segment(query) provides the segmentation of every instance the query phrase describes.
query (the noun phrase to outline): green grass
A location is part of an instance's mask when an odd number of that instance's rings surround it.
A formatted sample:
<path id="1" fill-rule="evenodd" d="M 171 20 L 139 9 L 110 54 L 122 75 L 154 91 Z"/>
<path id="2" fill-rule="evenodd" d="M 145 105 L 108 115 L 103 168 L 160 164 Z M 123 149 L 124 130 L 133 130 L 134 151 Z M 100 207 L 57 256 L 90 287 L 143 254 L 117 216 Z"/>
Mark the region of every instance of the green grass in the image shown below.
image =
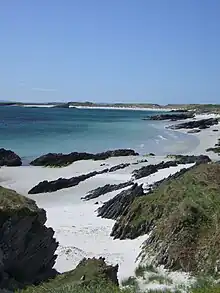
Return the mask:
<path id="1" fill-rule="evenodd" d="M 142 255 L 150 254 L 154 259 L 157 265 L 164 264 L 166 268 L 173 269 L 179 269 L 186 271 L 210 273 L 214 273 L 214 270 L 220 258 L 220 164 L 203 164 L 195 167 L 185 173 L 176 179 L 172 179 L 163 183 L 151 193 L 144 197 L 136 198 L 132 204 L 128 212 L 121 217 L 116 224 L 115 233 L 120 232 L 123 238 L 132 238 L 132 230 L 136 238 L 151 231 L 152 232 L 144 247 Z"/>
<path id="2" fill-rule="evenodd" d="M 153 275 L 152 275 L 148 277 L 148 283 L 152 283 L 152 282 L 160 284 L 171 285 L 173 283 L 172 279 L 171 279 L 168 277 L 160 275 L 155 275 L 157 274 Z"/>
<path id="3" fill-rule="evenodd" d="M 148 272 L 157 273 L 157 269 L 151 264 L 149 265 L 139 265 L 135 270 L 135 276 L 138 277 L 144 277 L 145 273 Z"/>
<path id="4" fill-rule="evenodd" d="M 8 214 L 21 211 L 27 214 L 30 213 L 35 212 L 39 210 L 37 206 L 34 201 L 30 199 L 19 194 L 13 190 L 8 189 L 0 186 L 0 212 L 4 212 Z"/>

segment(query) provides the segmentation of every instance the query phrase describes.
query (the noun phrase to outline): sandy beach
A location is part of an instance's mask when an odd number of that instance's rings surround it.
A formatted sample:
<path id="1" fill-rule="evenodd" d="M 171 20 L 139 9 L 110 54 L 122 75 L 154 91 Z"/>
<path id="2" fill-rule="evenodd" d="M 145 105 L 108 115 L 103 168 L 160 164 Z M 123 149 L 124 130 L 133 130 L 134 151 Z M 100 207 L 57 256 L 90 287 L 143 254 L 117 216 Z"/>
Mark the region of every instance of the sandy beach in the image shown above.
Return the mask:
<path id="1" fill-rule="evenodd" d="M 111 231 L 114 221 L 97 217 L 97 209 L 106 201 L 118 194 L 121 190 L 108 193 L 96 199 L 88 201 L 83 201 L 81 197 L 91 190 L 106 184 L 117 184 L 131 180 L 131 175 L 133 170 L 138 169 L 149 164 L 156 164 L 162 161 L 170 160 L 162 156 L 148 157 L 139 157 L 124 157 L 110 158 L 104 161 L 79 161 L 74 163 L 69 166 L 61 168 L 49 168 L 28 166 L 16 167 L 4 167 L 0 168 L 0 184 L 4 187 L 10 188 L 15 190 L 21 194 L 36 200 L 38 206 L 44 208 L 47 213 L 47 225 L 52 227 L 55 231 L 55 237 L 59 241 L 58 256 L 55 267 L 58 271 L 63 272 L 74 268 L 83 257 L 97 257 L 101 256 L 105 257 L 107 262 L 113 264 L 119 264 L 119 272 L 118 276 L 120 281 L 133 275 L 135 268 L 138 264 L 137 257 L 140 252 L 140 247 L 148 235 L 142 236 L 134 240 L 113 240 L 110 236 Z M 93 171 L 97 171 L 114 166 L 121 163 L 131 163 L 131 165 L 125 168 L 111 173 L 101 174 L 86 180 L 75 187 L 60 190 L 55 192 L 32 195 L 28 195 L 28 191 L 35 185 L 44 180 L 54 180 L 61 177 L 68 178 Z M 189 134 L 197 137 L 199 141 L 199 145 L 187 154 L 208 154 L 214 161 L 220 157 L 213 153 L 206 153 L 206 148 L 214 146 L 219 136 L 220 130 L 220 124 L 204 130 L 199 133 Z M 135 181 L 133 182 L 143 183 L 144 187 L 177 172 L 183 168 L 188 168 L 194 164 L 187 164 L 161 170 L 154 174 Z M 186 282 L 184 275 L 173 274 L 173 278 L 176 283 Z M 211 118 L 210 115 L 200 115 L 195 119 Z M 134 164 L 142 159 L 147 159 L 149 162 Z M 213 132 L 213 129 L 218 129 L 219 132 Z"/>

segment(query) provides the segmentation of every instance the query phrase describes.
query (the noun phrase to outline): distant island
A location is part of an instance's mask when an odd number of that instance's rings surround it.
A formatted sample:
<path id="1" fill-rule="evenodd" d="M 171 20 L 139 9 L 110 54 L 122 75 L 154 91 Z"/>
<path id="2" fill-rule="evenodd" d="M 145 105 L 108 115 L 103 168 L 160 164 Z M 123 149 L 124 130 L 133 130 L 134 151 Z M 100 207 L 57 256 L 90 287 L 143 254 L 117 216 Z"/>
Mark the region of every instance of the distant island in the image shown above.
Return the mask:
<path id="1" fill-rule="evenodd" d="M 183 110 L 187 111 L 192 110 L 196 111 L 198 113 L 220 113 L 220 104 L 172 104 L 162 105 L 151 103 L 96 103 L 87 101 L 83 102 L 76 102 L 72 101 L 68 102 L 59 102 L 37 103 L 26 103 L 22 102 L 4 101 L 0 101 L 0 106 L 10 106 L 42 107 L 67 108 L 102 108 L 131 109 L 143 109 L 150 110 L 148 109 L 157 110 L 179 110 L 183 111 Z"/>

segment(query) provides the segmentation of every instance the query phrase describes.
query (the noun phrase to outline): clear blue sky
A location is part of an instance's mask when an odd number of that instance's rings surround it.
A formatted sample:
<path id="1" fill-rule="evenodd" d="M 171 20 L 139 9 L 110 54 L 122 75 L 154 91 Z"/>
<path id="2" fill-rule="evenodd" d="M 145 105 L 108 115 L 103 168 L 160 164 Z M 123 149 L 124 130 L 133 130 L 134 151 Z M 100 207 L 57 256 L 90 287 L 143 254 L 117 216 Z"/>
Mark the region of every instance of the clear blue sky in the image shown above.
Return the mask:
<path id="1" fill-rule="evenodd" d="M 33 101 L 37 102 L 56 101 L 83 101 L 88 100 L 98 102 L 148 102 L 164 104 L 169 103 L 220 103 L 220 0 L 62 0 L 0 0 L 0 100 Z"/>

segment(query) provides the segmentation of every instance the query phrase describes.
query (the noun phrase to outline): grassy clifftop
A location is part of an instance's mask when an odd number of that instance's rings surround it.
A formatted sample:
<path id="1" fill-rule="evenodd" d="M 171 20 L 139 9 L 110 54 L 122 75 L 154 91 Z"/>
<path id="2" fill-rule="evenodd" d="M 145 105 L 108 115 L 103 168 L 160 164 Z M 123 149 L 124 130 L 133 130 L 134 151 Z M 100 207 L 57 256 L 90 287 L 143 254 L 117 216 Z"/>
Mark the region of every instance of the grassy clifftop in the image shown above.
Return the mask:
<path id="1" fill-rule="evenodd" d="M 6 188 L 0 186 L 0 212 L 6 212 L 8 215 L 8 213 L 22 210 L 26 209 L 30 211 L 28 212 L 34 212 L 39 211 L 39 209 L 34 201 L 17 193 L 17 192 L 10 189 L 6 189 Z"/>
<path id="2" fill-rule="evenodd" d="M 143 256 L 151 255 L 155 264 L 161 264 L 170 269 L 181 269 L 185 271 L 212 273 L 219 272 L 220 268 L 220 164 L 213 164 L 203 164 L 193 168 L 177 178 L 163 183 L 153 192 L 143 197 L 136 198 L 127 214 L 121 217 L 113 229 L 113 234 L 119 238 L 132 238 L 132 231 L 136 236 L 152 231 L 143 250 Z"/>

